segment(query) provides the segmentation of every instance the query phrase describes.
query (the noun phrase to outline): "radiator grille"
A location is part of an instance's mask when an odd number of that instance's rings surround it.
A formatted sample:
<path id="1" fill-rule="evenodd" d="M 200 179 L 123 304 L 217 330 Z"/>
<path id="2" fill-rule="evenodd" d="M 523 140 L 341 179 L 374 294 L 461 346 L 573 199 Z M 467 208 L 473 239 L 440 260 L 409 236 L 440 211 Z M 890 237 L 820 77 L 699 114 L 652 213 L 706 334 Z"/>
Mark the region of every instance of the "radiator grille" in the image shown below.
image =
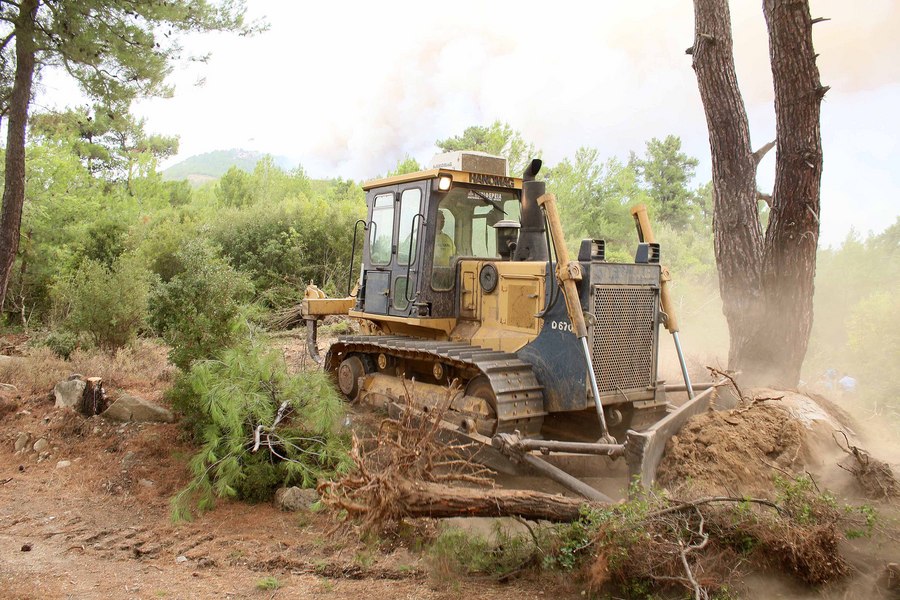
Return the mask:
<path id="1" fill-rule="evenodd" d="M 657 290 L 647 287 L 611 286 L 595 286 L 593 296 L 593 311 L 595 322 L 591 332 L 591 344 L 592 358 L 600 392 L 604 393 L 650 386 L 653 382 L 654 356 L 654 328 L 657 298 Z"/>

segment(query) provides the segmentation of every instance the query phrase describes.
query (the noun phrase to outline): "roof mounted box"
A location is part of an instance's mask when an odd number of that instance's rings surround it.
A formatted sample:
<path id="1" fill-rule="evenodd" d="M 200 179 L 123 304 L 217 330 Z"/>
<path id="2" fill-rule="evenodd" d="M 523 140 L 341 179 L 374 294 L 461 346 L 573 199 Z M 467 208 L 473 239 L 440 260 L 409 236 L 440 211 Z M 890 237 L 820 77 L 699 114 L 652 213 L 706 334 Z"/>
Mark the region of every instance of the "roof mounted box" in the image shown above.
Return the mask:
<path id="1" fill-rule="evenodd" d="M 503 176 L 508 176 L 507 160 L 505 158 L 478 151 L 452 151 L 435 155 L 431 162 L 431 168 L 436 169 L 443 168 L 453 170 Z"/>

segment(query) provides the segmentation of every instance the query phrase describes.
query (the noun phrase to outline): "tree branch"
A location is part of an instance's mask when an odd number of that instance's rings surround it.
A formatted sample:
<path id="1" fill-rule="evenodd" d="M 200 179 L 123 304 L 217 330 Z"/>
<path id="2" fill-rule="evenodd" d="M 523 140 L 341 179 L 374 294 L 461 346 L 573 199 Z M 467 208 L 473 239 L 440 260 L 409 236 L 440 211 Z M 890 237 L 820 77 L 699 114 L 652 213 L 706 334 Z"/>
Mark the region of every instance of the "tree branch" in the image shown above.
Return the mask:
<path id="1" fill-rule="evenodd" d="M 648 518 L 656 517 L 671 513 L 678 512 L 690 508 L 696 508 L 701 505 L 724 502 L 741 503 L 745 502 L 754 504 L 758 504 L 774 508 L 777 512 L 781 513 L 783 509 L 776 503 L 770 500 L 758 498 L 752 498 L 732 496 L 721 496 L 704 498 L 693 501 L 687 501 L 674 506 L 659 510 L 648 514 Z"/>
<path id="2" fill-rule="evenodd" d="M 754 164 L 758 165 L 764 157 L 772 148 L 776 146 L 776 139 L 763 146 L 753 153 Z"/>
<path id="3" fill-rule="evenodd" d="M 692 551 L 704 548 L 709 543 L 709 535 L 704 532 L 705 519 L 699 510 L 695 505 L 695 509 L 700 519 L 698 532 L 703 541 L 698 544 L 689 545 L 685 546 L 683 542 L 679 541 L 680 553 L 681 561 L 685 571 L 688 580 L 693 588 L 695 600 L 702 600 L 708 598 L 708 594 L 700 585 L 694 576 L 687 559 L 687 554 Z"/>
<path id="4" fill-rule="evenodd" d="M 9 33 L 9 35 L 0 42 L 0 51 L 2 51 L 15 36 L 15 32 L 14 30 Z"/>

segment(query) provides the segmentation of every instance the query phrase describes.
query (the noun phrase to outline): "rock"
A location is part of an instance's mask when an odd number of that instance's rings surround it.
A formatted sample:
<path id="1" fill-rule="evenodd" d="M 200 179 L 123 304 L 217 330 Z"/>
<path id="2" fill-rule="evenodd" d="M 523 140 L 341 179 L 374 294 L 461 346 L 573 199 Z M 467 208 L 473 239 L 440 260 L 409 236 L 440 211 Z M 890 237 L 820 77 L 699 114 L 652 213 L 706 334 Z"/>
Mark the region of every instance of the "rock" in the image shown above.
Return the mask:
<path id="1" fill-rule="evenodd" d="M 133 451 L 126 452 L 121 461 L 122 471 L 126 472 L 132 468 L 137 462 L 137 454 Z"/>
<path id="2" fill-rule="evenodd" d="M 28 552 L 32 550 L 32 545 L 28 543 L 26 543 L 22 545 L 20 550 L 23 552 Z"/>
<path id="3" fill-rule="evenodd" d="M 155 486 L 155 482 L 151 480 L 147 479 L 140 479 L 138 483 L 143 487 L 148 488 L 152 488 Z"/>
<path id="4" fill-rule="evenodd" d="M 21 357 L 12 356 L 4 355 L 0 355 L 0 367 L 3 367 L 9 365 L 11 366 L 24 365 L 24 359 Z"/>
<path id="5" fill-rule="evenodd" d="M 17 402 L 11 399 L 0 396 L 0 419 L 2 419 L 7 415 L 15 412 L 18 408 Z"/>
<path id="6" fill-rule="evenodd" d="M 55 400 L 55 407 L 59 408 L 64 407 L 76 410 L 80 403 L 86 386 L 86 381 L 79 379 L 70 379 L 58 383 L 54 388 L 53 393 Z"/>
<path id="7" fill-rule="evenodd" d="M 58 469 L 62 469 L 67 468 L 72 465 L 71 461 L 67 460 L 60 460 L 59 462 L 58 460 L 56 467 Z"/>
<path id="8" fill-rule="evenodd" d="M 34 444 L 32 448 L 37 453 L 41 454 L 48 450 L 50 445 L 46 439 L 42 438 L 37 440 Z"/>
<path id="9" fill-rule="evenodd" d="M 188 558 L 184 555 L 180 555 L 176 557 L 175 561 L 177 564 L 181 564 L 187 562 Z"/>
<path id="10" fill-rule="evenodd" d="M 30 435 L 25 432 L 20 432 L 17 437 L 15 442 L 14 451 L 18 453 L 26 450 L 28 446 L 31 439 Z"/>
<path id="11" fill-rule="evenodd" d="M 172 412 L 137 396 L 124 394 L 104 411 L 101 416 L 110 420 L 125 422 L 131 421 L 146 422 L 162 422 L 171 423 L 175 420 Z"/>
<path id="12" fill-rule="evenodd" d="M 891 597 L 900 597 L 900 564 L 896 563 L 888 563 L 877 581 L 877 586 L 886 591 L 894 594 L 898 594 L 898 596 L 888 596 Z"/>
<path id="13" fill-rule="evenodd" d="M 308 510 L 315 503 L 319 500 L 319 496 L 315 489 L 306 489 L 295 486 L 286 488 L 282 487 L 275 491 L 275 505 L 282 510 L 287 511 Z"/>

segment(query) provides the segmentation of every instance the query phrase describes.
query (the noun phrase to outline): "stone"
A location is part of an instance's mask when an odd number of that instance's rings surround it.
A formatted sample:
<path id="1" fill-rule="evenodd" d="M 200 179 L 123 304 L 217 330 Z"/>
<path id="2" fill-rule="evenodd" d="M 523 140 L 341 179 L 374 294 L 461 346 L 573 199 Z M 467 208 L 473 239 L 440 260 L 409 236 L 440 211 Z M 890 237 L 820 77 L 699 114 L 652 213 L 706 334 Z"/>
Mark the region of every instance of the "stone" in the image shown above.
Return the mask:
<path id="1" fill-rule="evenodd" d="M 155 482 L 151 480 L 147 479 L 140 479 L 138 483 L 143 487 L 148 488 L 152 488 L 155 486 Z"/>
<path id="2" fill-rule="evenodd" d="M 7 415 L 15 412 L 18 408 L 18 403 L 14 400 L 7 398 L 3 396 L 0 396 L 0 421 Z M 0 386 L 0 391 L 4 390 Z"/>
<path id="3" fill-rule="evenodd" d="M 101 416 L 109 420 L 124 422 L 134 421 L 139 422 L 161 422 L 170 423 L 175 421 L 173 413 L 167 409 L 150 402 L 142 398 L 128 394 L 124 394 L 120 397 L 103 412 Z"/>
<path id="4" fill-rule="evenodd" d="M 308 510 L 315 503 L 319 500 L 319 496 L 315 489 L 306 489 L 295 486 L 290 487 L 283 487 L 276 490 L 275 495 L 275 503 L 277 507 L 284 511 L 289 511 Z"/>
<path id="5" fill-rule="evenodd" d="M 126 452 L 121 461 L 122 471 L 126 472 L 132 468 L 138 462 L 136 453 L 133 451 Z"/>
<path id="6" fill-rule="evenodd" d="M 48 450 L 50 445 L 46 439 L 42 438 L 37 440 L 34 444 L 32 448 L 37 453 L 41 454 Z"/>
<path id="7" fill-rule="evenodd" d="M 896 563 L 888 563 L 880 576 L 876 582 L 877 586 L 889 593 L 896 594 L 896 596 L 887 596 L 890 597 L 900 597 L 900 564 Z"/>
<path id="8" fill-rule="evenodd" d="M 62 469 L 67 468 L 72 465 L 71 461 L 67 460 L 60 460 L 59 462 L 58 460 L 56 467 L 58 469 Z"/>
<path id="9" fill-rule="evenodd" d="M 76 411 L 80 403 L 86 386 L 86 381 L 79 379 L 71 379 L 57 383 L 54 388 L 53 393 L 55 400 L 55 407 L 60 408 L 70 408 Z"/>
<path id="10" fill-rule="evenodd" d="M 15 356 L 0 355 L 0 367 L 11 366 L 25 365 L 24 358 Z"/>
<path id="11" fill-rule="evenodd" d="M 176 557 L 175 561 L 177 564 L 181 564 L 187 562 L 188 558 L 184 555 L 180 555 Z"/>
<path id="12" fill-rule="evenodd" d="M 15 442 L 14 451 L 18 453 L 26 450 L 28 446 L 31 439 L 30 434 L 24 432 L 20 432 L 17 437 Z"/>

